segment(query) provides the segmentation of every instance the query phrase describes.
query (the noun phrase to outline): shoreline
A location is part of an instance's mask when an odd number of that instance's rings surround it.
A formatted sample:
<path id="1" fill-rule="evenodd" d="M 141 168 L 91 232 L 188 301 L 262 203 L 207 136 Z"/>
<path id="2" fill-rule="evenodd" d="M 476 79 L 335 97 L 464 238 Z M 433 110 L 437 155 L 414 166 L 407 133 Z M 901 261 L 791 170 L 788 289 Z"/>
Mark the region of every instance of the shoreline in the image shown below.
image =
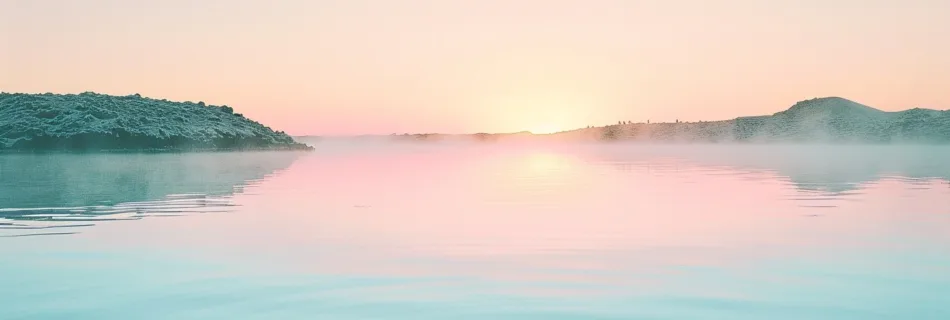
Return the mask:
<path id="1" fill-rule="evenodd" d="M 33 149 L 29 150 L 13 149 L 0 149 L 0 155 L 7 154 L 133 154 L 137 153 L 144 154 L 159 154 L 166 153 L 170 154 L 181 153 L 214 153 L 237 152 L 265 152 L 269 151 L 280 152 L 310 152 L 314 151 L 314 147 L 309 145 L 303 144 L 303 146 L 283 147 L 232 148 L 173 148 L 163 149 L 159 148 L 139 149 L 101 149 L 97 150 L 53 149 Z"/>

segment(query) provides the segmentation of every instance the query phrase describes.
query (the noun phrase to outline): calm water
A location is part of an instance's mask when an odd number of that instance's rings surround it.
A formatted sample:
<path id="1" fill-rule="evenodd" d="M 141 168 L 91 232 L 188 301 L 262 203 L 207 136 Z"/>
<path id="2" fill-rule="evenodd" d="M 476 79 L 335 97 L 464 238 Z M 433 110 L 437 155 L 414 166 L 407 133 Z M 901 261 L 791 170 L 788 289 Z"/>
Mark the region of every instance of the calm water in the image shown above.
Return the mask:
<path id="1" fill-rule="evenodd" d="M 726 146 L 363 144 L 348 145 L 325 143 L 311 153 L 225 153 L 137 155 L 0 155 L 0 319 L 949 319 L 950 310 L 950 148 L 914 146 Z"/>

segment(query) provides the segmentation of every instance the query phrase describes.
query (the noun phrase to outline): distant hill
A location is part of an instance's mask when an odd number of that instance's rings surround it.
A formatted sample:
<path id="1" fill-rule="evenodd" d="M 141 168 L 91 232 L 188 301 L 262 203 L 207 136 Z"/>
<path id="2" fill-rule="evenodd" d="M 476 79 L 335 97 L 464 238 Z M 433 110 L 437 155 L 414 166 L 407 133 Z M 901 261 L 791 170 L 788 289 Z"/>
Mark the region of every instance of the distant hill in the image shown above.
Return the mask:
<path id="1" fill-rule="evenodd" d="M 507 133 L 485 133 L 463 134 L 423 133 L 417 133 L 413 134 L 407 133 L 396 133 L 385 135 L 366 135 L 344 136 L 300 136 L 294 137 L 298 141 L 310 144 L 323 144 L 376 143 L 398 142 L 417 143 L 440 142 L 453 143 L 476 142 L 487 143 L 499 141 L 534 141 L 538 136 L 526 131 L 521 132 Z"/>
<path id="2" fill-rule="evenodd" d="M 452 134 L 426 133 L 422 134 L 394 134 L 383 136 L 362 136 L 343 138 L 327 138 L 327 141 L 395 141 L 440 142 L 455 141 L 485 142 L 538 141 L 554 142 L 573 141 L 628 141 L 674 143 L 902 143 L 950 143 L 950 111 L 943 111 L 917 108 L 898 112 L 886 112 L 841 97 L 827 97 L 800 101 L 788 109 L 771 115 L 740 117 L 732 120 L 664 123 L 631 123 L 585 128 L 549 134 L 533 134 L 529 132 L 500 133 Z M 307 136 L 308 142 L 318 143 L 324 138 Z"/>
<path id="3" fill-rule="evenodd" d="M 706 122 L 646 123 L 622 124 L 575 130 L 552 135 L 560 138 L 581 139 L 639 141 L 688 142 L 780 142 L 802 143 L 817 142 L 842 143 L 950 143 L 950 112 L 918 108 L 896 112 L 886 112 L 839 97 L 829 97 L 800 101 L 788 109 L 769 116 L 742 117 L 731 120 Z"/>
<path id="4" fill-rule="evenodd" d="M 482 142 L 493 142 L 503 138 L 508 139 L 523 137 L 529 137 L 534 135 L 526 130 L 521 132 L 509 133 L 485 133 L 463 134 L 442 134 L 436 133 L 414 134 L 392 134 L 388 136 L 394 140 L 407 141 L 442 141 L 446 140 L 455 141 L 459 141 L 472 140 Z"/>
<path id="5" fill-rule="evenodd" d="M 138 150 L 186 150 L 311 149 L 307 145 L 299 143 L 285 133 L 273 130 L 234 111 L 231 107 L 206 105 L 202 102 L 176 102 L 141 97 L 137 94 L 126 96 L 116 96 L 92 93 L 72 94 L 20 94 L 0 93 L 0 151 L 48 151 L 52 150 L 75 151 Z"/>

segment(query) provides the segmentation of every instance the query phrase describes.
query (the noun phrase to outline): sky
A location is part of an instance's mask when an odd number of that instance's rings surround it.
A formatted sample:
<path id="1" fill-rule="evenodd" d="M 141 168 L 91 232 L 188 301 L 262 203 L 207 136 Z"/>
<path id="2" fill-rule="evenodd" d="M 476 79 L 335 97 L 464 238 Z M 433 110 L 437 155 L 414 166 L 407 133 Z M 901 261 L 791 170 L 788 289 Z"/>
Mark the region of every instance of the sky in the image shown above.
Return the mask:
<path id="1" fill-rule="evenodd" d="M 269 0 L 0 0 L 0 92 L 77 93 L 88 91 L 120 95 L 137 93 L 150 97 L 228 105 L 252 119 L 295 135 L 335 135 L 437 132 L 448 133 L 554 131 L 626 121 L 718 120 L 778 112 L 803 99 L 837 95 L 887 111 L 919 107 L 950 110 L 950 0 L 811 0 L 783 1 L 722 0 Z"/>

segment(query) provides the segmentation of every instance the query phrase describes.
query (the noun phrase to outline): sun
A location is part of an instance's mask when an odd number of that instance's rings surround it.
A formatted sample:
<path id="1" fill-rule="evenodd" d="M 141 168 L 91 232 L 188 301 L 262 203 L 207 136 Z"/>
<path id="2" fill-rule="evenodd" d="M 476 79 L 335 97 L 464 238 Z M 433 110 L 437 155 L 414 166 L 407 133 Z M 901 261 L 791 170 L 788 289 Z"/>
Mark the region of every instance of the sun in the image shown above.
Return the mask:
<path id="1" fill-rule="evenodd" d="M 535 126 L 528 130 L 530 132 L 534 134 L 547 134 L 556 133 L 564 130 L 556 126 L 550 125 L 538 125 L 540 126 Z"/>
<path id="2" fill-rule="evenodd" d="M 534 134 L 550 134 L 572 130 L 572 125 L 578 122 L 582 122 L 584 109 L 577 106 L 591 105 L 582 98 L 569 95 L 550 96 L 550 92 L 528 92 L 519 94 L 505 95 L 488 100 L 484 104 L 490 108 L 497 110 L 499 117 L 496 121 L 506 121 L 505 127 L 518 128 L 520 132 L 530 132 Z"/>

